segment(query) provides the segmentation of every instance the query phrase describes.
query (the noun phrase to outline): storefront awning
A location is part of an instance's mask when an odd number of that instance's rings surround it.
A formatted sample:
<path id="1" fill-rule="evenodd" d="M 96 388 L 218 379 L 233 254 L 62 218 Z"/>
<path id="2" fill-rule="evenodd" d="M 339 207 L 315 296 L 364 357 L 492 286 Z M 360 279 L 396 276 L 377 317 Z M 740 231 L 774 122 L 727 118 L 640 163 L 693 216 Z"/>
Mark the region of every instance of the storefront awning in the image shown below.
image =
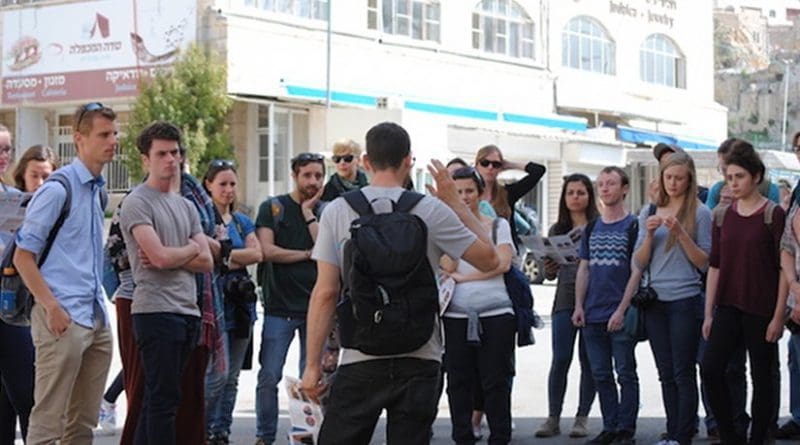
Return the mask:
<path id="1" fill-rule="evenodd" d="M 694 139 L 666 133 L 632 127 L 622 126 L 617 126 L 617 138 L 621 141 L 647 145 L 653 145 L 660 143 L 673 144 L 687 150 L 716 150 L 717 146 L 710 141 L 699 141 Z"/>

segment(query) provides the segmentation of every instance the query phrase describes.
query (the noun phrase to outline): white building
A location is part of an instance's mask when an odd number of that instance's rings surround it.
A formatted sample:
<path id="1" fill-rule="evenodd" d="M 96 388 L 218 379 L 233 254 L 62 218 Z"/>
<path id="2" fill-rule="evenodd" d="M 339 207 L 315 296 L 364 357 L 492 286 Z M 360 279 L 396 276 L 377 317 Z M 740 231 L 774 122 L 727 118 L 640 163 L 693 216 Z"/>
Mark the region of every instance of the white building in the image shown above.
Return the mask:
<path id="1" fill-rule="evenodd" d="M 472 157 L 479 146 L 496 143 L 510 159 L 546 163 L 549 173 L 532 200 L 545 221 L 554 221 L 562 174 L 581 171 L 594 175 L 603 164 L 629 165 L 636 181 L 649 170 L 639 166 L 655 162 L 635 145 L 669 140 L 691 148 L 711 150 L 726 136 L 726 110 L 713 101 L 712 6 L 710 0 L 679 2 L 672 0 L 332 0 L 329 29 L 327 0 L 138 0 L 139 14 L 132 20 L 132 0 L 101 0 L 76 2 L 41 2 L 3 8 L 3 59 L 23 37 L 33 36 L 42 43 L 40 60 L 13 72 L 7 61 L 2 68 L 4 90 L 0 120 L 16 129 L 19 147 L 49 141 L 52 146 L 69 148 L 68 130 L 71 112 L 77 104 L 98 99 L 124 111 L 133 99 L 133 92 L 127 89 L 143 64 L 128 36 L 138 30 L 155 55 L 194 40 L 204 41 L 219 51 L 228 65 L 228 93 L 236 100 L 231 117 L 232 138 L 241 168 L 244 201 L 253 207 L 270 194 L 285 192 L 290 186 L 288 159 L 302 151 L 326 152 L 335 140 L 346 136 L 361 142 L 368 127 L 383 120 L 395 120 L 410 131 L 418 168 L 415 179 L 418 186 L 426 181 L 424 165 L 429 158 Z M 73 41 L 104 52 L 78 58 L 75 64 L 47 65 L 52 42 L 70 45 L 64 23 L 77 27 Z M 108 37 L 97 36 L 97 14 L 112 20 Z M 180 27 L 180 40 L 157 37 Z M 52 75 L 61 84 L 56 88 L 41 87 Z M 193 20 L 184 21 L 185 11 L 193 11 Z M 13 97 L 7 86 L 18 86 Z"/>

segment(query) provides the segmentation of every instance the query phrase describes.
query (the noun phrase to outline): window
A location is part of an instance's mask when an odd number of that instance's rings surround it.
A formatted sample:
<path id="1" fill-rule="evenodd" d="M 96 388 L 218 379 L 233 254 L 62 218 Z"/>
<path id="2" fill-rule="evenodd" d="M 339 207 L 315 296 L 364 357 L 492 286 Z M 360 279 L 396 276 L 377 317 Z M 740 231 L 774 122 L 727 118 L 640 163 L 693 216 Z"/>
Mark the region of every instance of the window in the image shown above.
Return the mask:
<path id="1" fill-rule="evenodd" d="M 440 41 L 440 6 L 438 2 L 427 0 L 367 0 L 368 29 L 380 30 L 387 34 L 401 35 L 418 40 Z"/>
<path id="2" fill-rule="evenodd" d="M 588 71 L 612 75 L 615 75 L 615 42 L 611 39 L 603 26 L 594 19 L 580 15 L 570 20 L 562 32 L 562 66 Z"/>
<path id="3" fill-rule="evenodd" d="M 326 21 L 328 18 L 328 0 L 244 0 L 245 6 L 257 8 L 268 11 L 292 15 L 300 17 Z"/>
<path id="4" fill-rule="evenodd" d="M 641 79 L 646 82 L 677 88 L 686 88 L 685 73 L 685 59 L 677 47 L 672 40 L 665 36 L 660 34 L 654 34 L 647 38 L 642 45 L 640 49 L 640 71 Z"/>
<path id="5" fill-rule="evenodd" d="M 511 57 L 533 59 L 535 58 L 535 24 L 522 7 L 512 0 L 483 0 L 478 5 L 472 16 L 472 47 L 486 52 L 506 55 Z"/>

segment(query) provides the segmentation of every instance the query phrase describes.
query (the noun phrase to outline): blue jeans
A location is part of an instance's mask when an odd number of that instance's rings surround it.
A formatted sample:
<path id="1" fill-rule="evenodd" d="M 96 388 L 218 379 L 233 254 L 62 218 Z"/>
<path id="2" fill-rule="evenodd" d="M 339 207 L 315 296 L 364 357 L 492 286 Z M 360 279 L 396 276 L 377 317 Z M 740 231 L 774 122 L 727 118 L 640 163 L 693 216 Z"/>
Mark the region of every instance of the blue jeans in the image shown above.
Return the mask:
<path id="1" fill-rule="evenodd" d="M 177 409 L 181 399 L 181 389 L 184 370 L 192 351 L 196 346 L 200 331 L 200 317 L 166 313 L 147 313 L 132 315 L 135 336 L 142 362 L 145 383 L 143 405 L 136 428 L 135 444 L 177 444 L 175 421 Z"/>
<path id="2" fill-rule="evenodd" d="M 251 338 L 236 338 L 231 331 L 225 331 L 224 340 L 227 344 L 228 358 L 228 374 L 211 373 L 206 375 L 206 395 L 207 431 L 209 435 L 222 436 L 229 436 L 231 432 L 232 416 L 236 400 L 238 385 L 238 379 Z"/>
<path id="3" fill-rule="evenodd" d="M 587 323 L 582 331 L 584 338 L 593 376 L 599 399 L 603 418 L 603 431 L 618 432 L 624 431 L 635 434 L 639 403 L 639 384 L 636 372 L 636 363 L 634 351 L 635 341 L 623 331 L 607 332 L 607 323 Z M 615 369 L 620 388 L 618 392 L 614 376 Z"/>
<path id="4" fill-rule="evenodd" d="M 791 418 L 796 424 L 800 425 L 800 334 L 794 334 L 790 336 L 788 344 L 788 360 L 789 376 L 790 398 L 790 408 Z"/>
<path id="5" fill-rule="evenodd" d="M 677 441 L 682 444 L 690 443 L 694 433 L 698 404 L 698 396 L 696 372 L 696 358 L 701 326 L 696 316 L 700 302 L 699 297 L 692 297 L 670 302 L 657 301 L 644 311 L 646 331 L 655 360 L 661 384 L 663 402 L 667 419 L 667 429 L 668 439 Z"/>
<path id="6" fill-rule="evenodd" d="M 2 400 L 2 409 L 0 409 L 0 443 L 13 443 L 16 435 L 15 428 L 17 416 L 19 421 L 22 438 L 26 437 L 30 412 L 34 403 L 33 393 L 34 383 L 34 348 L 31 335 L 31 328 L 14 326 L 0 322 L 0 396 Z"/>
<path id="7" fill-rule="evenodd" d="M 276 437 L 279 410 L 278 397 L 278 384 L 282 378 L 282 372 L 289 347 L 295 335 L 295 331 L 299 331 L 301 349 L 300 355 L 298 376 L 302 375 L 305 365 L 305 355 L 306 329 L 305 318 L 290 318 L 265 315 L 263 324 L 262 337 L 259 359 L 261 367 L 259 371 L 256 392 L 256 414 L 257 418 L 256 437 L 263 439 L 268 443 L 274 442 Z"/>
<path id="8" fill-rule="evenodd" d="M 549 417 L 560 417 L 562 411 L 564 396 L 566 391 L 568 374 L 573 357 L 575 340 L 579 332 L 578 328 L 574 326 L 571 320 L 572 310 L 562 310 L 552 314 L 551 318 L 552 330 L 552 358 L 548 381 Z M 595 397 L 595 388 L 583 335 L 580 335 L 578 342 L 578 351 L 581 370 L 579 388 L 579 402 L 576 416 L 587 416 Z"/>
<path id="9" fill-rule="evenodd" d="M 383 410 L 387 411 L 386 432 L 386 445 L 426 445 L 430 443 L 431 426 L 436 417 L 437 393 L 441 365 L 436 361 L 407 358 L 387 358 L 354 363 L 339 367 L 332 385 L 329 402 L 319 435 L 318 445 L 366 445 L 370 443 L 378 418 Z"/>

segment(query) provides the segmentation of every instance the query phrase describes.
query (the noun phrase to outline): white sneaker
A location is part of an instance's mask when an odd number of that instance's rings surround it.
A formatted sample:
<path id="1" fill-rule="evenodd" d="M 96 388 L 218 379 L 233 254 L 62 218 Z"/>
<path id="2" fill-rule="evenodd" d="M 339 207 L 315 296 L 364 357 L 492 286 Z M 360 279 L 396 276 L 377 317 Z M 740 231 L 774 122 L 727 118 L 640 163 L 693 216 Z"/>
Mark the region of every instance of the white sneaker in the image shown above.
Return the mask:
<path id="1" fill-rule="evenodd" d="M 116 405 L 108 402 L 104 399 L 101 402 L 98 421 L 99 421 L 99 429 L 98 433 L 101 435 L 116 435 Z"/>

